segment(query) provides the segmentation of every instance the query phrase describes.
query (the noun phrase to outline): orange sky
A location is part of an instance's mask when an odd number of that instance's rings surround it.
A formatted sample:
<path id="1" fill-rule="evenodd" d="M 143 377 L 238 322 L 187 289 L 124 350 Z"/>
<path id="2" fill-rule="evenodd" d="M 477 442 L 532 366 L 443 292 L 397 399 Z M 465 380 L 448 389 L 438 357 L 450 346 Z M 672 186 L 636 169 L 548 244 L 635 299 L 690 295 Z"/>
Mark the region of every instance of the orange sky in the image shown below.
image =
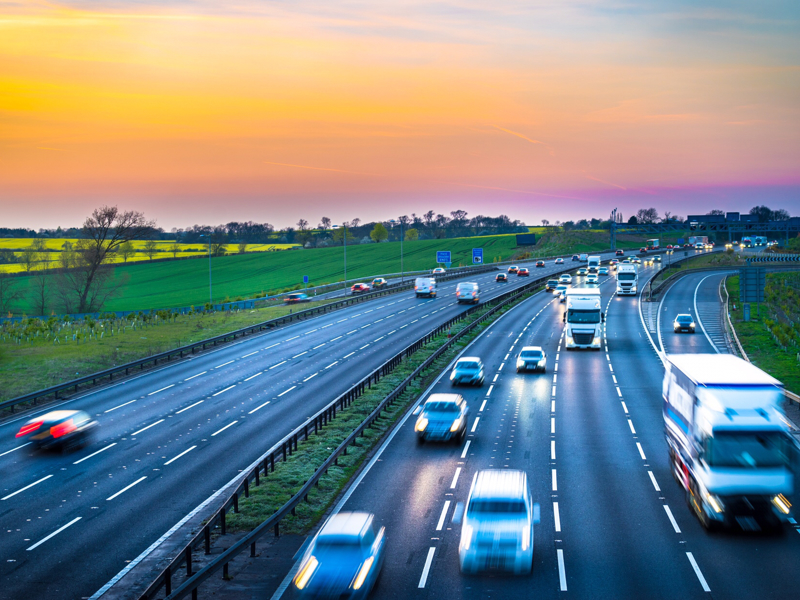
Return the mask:
<path id="1" fill-rule="evenodd" d="M 390 218 L 405 213 L 463 208 L 472 214 L 508 214 L 526 221 L 606 215 L 615 204 L 626 210 L 644 205 L 679 213 L 711 208 L 745 209 L 766 199 L 795 213 L 800 168 L 800 78 L 797 7 L 790 4 L 772 14 L 734 3 L 730 9 L 698 10 L 688 3 L 614 5 L 608 2 L 507 2 L 497 9 L 469 0 L 433 4 L 404 2 L 343 3 L 335 9 L 323 2 L 245 3 L 232 11 L 201 2 L 0 2 L 0 194 L 5 224 L 36 227 L 74 224 L 100 201 L 141 209 L 165 227 L 249 219 L 289 226 L 302 216 L 315 223 L 324 214 L 336 220 Z M 46 209 L 32 219 L 30 207 Z"/>

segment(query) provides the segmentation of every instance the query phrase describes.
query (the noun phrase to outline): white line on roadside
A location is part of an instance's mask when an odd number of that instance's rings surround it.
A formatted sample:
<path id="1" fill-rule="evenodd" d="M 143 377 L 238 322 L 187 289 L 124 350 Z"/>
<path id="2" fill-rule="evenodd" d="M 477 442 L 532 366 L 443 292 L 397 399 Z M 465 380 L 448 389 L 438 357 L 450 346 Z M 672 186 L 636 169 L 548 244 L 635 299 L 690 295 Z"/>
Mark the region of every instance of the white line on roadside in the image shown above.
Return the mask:
<path id="1" fill-rule="evenodd" d="M 556 532 L 561 532 L 560 512 L 558 502 L 553 502 L 555 529 Z"/>
<path id="2" fill-rule="evenodd" d="M 26 446 L 32 444 L 29 442 L 24 444 L 23 444 L 12 449 L 2 453 L 0 456 L 1 457 L 16 451 Z"/>
<path id="3" fill-rule="evenodd" d="M 194 445 L 189 448 L 183 452 L 171 459 L 164 463 L 164 467 L 170 464 L 183 456 L 198 446 Z"/>
<path id="4" fill-rule="evenodd" d="M 143 476 L 137 480 L 111 496 L 107 498 L 107 501 L 111 501 L 147 478 L 147 476 Z"/>
<path id="5" fill-rule="evenodd" d="M 426 583 L 435 551 L 435 547 L 430 547 L 427 556 L 421 576 L 419 581 L 418 588 L 425 588 Z"/>
<path id="6" fill-rule="evenodd" d="M 248 414 L 252 414 L 270 403 L 271 401 L 268 400 L 254 409 L 248 412 Z"/>
<path id="7" fill-rule="evenodd" d="M 246 358 L 254 355 L 258 353 L 259 352 L 258 350 L 253 352 L 252 352 L 241 357 L 242 358 Z"/>
<path id="8" fill-rule="evenodd" d="M 197 374 L 187 378 L 187 379 L 184 380 L 184 382 L 195 378 L 207 373 L 207 371 L 203 371 L 203 372 Z"/>
<path id="9" fill-rule="evenodd" d="M 151 396 L 160 392 L 168 389 L 172 387 L 176 384 L 172 384 L 170 385 L 155 391 L 148 394 L 148 396 Z"/>
<path id="10" fill-rule="evenodd" d="M 451 501 L 447 500 L 444 504 L 439 520 L 436 527 L 436 531 L 441 531 L 443 527 Z"/>
<path id="11" fill-rule="evenodd" d="M 325 367 L 326 370 L 331 368 L 337 364 L 338 364 L 339 361 L 336 361 Z"/>
<path id="12" fill-rule="evenodd" d="M 27 548 L 26 551 L 31 551 L 66 529 L 78 521 L 82 519 L 82 517 L 77 517 L 65 525 L 58 529 L 41 540 L 33 545 Z"/>
<path id="13" fill-rule="evenodd" d="M 292 386 L 292 387 L 277 395 L 279 396 L 276 397 L 281 397 L 291 391 L 295 389 L 298 386 Z"/>
<path id="14" fill-rule="evenodd" d="M 459 477 L 462 469 L 461 467 L 457 467 L 453 478 L 451 484 L 450 489 L 455 489 Z"/>
<path id="15" fill-rule="evenodd" d="M 235 361 L 233 360 L 227 362 L 214 367 L 214 369 L 217 369 L 233 363 Z"/>
<path id="16" fill-rule="evenodd" d="M 646 457 L 640 442 L 637 442 L 636 444 L 641 457 L 644 460 L 646 460 Z"/>
<path id="17" fill-rule="evenodd" d="M 303 378 L 303 382 L 306 382 L 315 377 L 319 374 L 317 373 L 315 373 L 304 379 Z"/>
<path id="18" fill-rule="evenodd" d="M 76 465 L 95 456 L 116 445 L 116 442 L 110 444 L 103 448 L 83 458 L 73 462 L 73 465 Z"/>
<path id="19" fill-rule="evenodd" d="M 4 501 L 28 489 L 29 489 L 50 478 L 54 476 L 52 474 L 44 477 L 16 491 L 0 499 Z"/>
<path id="20" fill-rule="evenodd" d="M 709 592 L 711 591 L 691 552 L 686 552 L 687 557 L 689 560 L 702 587 L 705 592 Z"/>
<path id="21" fill-rule="evenodd" d="M 105 411 L 104 410 L 104 414 L 108 413 L 135 402 L 138 401 L 136 399 L 129 401 L 114 407 Z"/>
<path id="22" fill-rule="evenodd" d="M 132 438 L 152 427 L 163 422 L 164 422 L 165 419 L 161 419 L 157 421 L 131 434 L 130 434 Z M 192 406 L 188 407 L 186 408 L 192 408 L 190 407 Z"/>
<path id="23" fill-rule="evenodd" d="M 234 384 L 212 395 L 212 397 L 215 397 L 235 387 L 237 385 L 235 384 Z"/>
<path id="24" fill-rule="evenodd" d="M 658 484 L 652 471 L 648 471 L 648 474 L 654 487 L 657 492 L 661 492 L 661 490 Z"/>
<path id="25" fill-rule="evenodd" d="M 283 361 L 274 365 L 269 368 L 269 370 L 271 370 L 280 366 L 286 363 L 288 361 Z"/>
<path id="26" fill-rule="evenodd" d="M 557 549 L 558 565 L 560 585 L 560 591 L 567 591 L 567 584 L 566 580 L 564 560 L 563 549 Z"/>
<path id="27" fill-rule="evenodd" d="M 552 469 L 552 491 L 557 491 L 557 473 L 556 469 Z"/>
<path id="28" fill-rule="evenodd" d="M 473 434 L 476 430 L 477 426 L 479 422 L 480 417 L 476 417 L 472 426 L 471 431 Z"/>
<path id="29" fill-rule="evenodd" d="M 251 380 L 261 375 L 264 372 L 259 372 L 249 377 L 244 380 L 246 382 Z"/>
<path id="30" fill-rule="evenodd" d="M 204 400 L 201 400 L 178 411 L 177 410 L 175 414 L 179 414 L 192 408 L 204 402 Z"/>
<path id="31" fill-rule="evenodd" d="M 471 442 L 472 441 L 468 440 L 467 441 L 462 452 L 461 457 L 462 459 L 466 458 L 467 453 Z"/>
<path id="32" fill-rule="evenodd" d="M 681 531 L 668 505 L 663 505 L 664 509 L 676 533 L 680 534 Z"/>
<path id="33" fill-rule="evenodd" d="M 217 435 L 232 426 L 238 422 L 238 420 L 234 420 L 234 421 L 223 427 L 211 435 L 211 437 L 213 437 Z"/>

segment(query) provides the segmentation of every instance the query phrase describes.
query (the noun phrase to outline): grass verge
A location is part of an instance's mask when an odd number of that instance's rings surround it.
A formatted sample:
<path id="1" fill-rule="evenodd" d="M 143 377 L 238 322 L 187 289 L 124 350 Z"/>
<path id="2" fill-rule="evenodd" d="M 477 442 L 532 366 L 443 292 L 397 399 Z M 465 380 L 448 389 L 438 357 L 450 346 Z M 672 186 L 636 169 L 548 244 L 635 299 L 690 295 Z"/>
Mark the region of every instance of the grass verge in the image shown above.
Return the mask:
<path id="1" fill-rule="evenodd" d="M 737 254 L 726 252 L 718 253 L 720 252 L 713 253 L 709 252 L 674 263 L 671 267 L 658 275 L 653 281 L 652 286 L 654 288 L 670 276 L 680 272 L 685 272 L 700 268 L 719 267 L 734 267 L 745 266 L 745 261 Z M 673 261 L 683 257 L 682 251 L 678 250 L 672 257 Z M 662 265 L 667 266 L 669 263 L 669 256 L 664 256 Z"/>

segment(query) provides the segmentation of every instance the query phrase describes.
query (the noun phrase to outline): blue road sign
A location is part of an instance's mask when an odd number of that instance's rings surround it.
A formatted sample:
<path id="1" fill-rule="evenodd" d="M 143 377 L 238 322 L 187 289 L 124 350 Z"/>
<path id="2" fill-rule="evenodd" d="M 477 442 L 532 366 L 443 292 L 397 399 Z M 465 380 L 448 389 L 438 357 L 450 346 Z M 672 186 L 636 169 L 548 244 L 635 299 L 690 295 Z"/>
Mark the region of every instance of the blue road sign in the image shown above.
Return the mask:
<path id="1" fill-rule="evenodd" d="M 309 282 L 309 276 L 305 275 L 303 277 L 303 283 L 306 284 Z"/>
<path id="2" fill-rule="evenodd" d="M 472 256 L 473 264 L 483 264 L 483 248 L 473 248 L 472 252 Z"/>
<path id="3" fill-rule="evenodd" d="M 442 263 L 446 264 L 451 263 L 451 251 L 436 251 L 436 263 Z"/>
<path id="4" fill-rule="evenodd" d="M 683 238 L 679 238 L 677 241 L 678 244 L 681 245 L 684 243 L 684 239 Z"/>

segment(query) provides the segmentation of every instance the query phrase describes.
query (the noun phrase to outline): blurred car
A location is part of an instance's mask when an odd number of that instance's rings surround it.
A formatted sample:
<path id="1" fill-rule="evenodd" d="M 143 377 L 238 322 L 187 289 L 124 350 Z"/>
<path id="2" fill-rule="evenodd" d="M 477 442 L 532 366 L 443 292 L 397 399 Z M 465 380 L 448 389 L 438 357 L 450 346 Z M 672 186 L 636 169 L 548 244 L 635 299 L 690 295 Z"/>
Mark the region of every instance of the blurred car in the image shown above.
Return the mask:
<path id="1" fill-rule="evenodd" d="M 545 289 L 546 291 L 551 292 L 555 291 L 556 287 L 557 287 L 559 282 L 558 279 L 551 279 L 547 281 Z"/>
<path id="2" fill-rule="evenodd" d="M 620 261 L 616 259 L 613 259 L 609 261 L 609 267 L 615 269 L 617 265 Z"/>
<path id="3" fill-rule="evenodd" d="M 588 268 L 582 267 L 577 270 L 577 275 L 580 276 L 584 276 L 588 273 L 587 269 Z"/>
<path id="4" fill-rule="evenodd" d="M 384 287 L 388 285 L 388 281 L 384 278 L 380 277 L 376 278 L 374 278 L 371 283 L 372 288 L 379 288 Z"/>
<path id="5" fill-rule="evenodd" d="M 464 384 L 482 386 L 484 381 L 484 366 L 479 357 L 463 357 L 458 359 L 451 372 L 450 379 L 453 386 Z"/>
<path id="6" fill-rule="evenodd" d="M 517 373 L 529 370 L 546 372 L 546 354 L 540 346 L 524 346 L 521 350 L 517 358 L 516 365 L 516 369 Z"/>
<path id="7" fill-rule="evenodd" d="M 459 546 L 459 557 L 461 572 L 472 573 L 487 570 L 500 570 L 511 571 L 517 574 L 529 573 L 532 568 L 534 545 L 534 524 L 539 522 L 539 506 L 533 503 L 525 471 L 491 469 L 479 471 L 475 474 L 464 510 Z"/>
<path id="8" fill-rule="evenodd" d="M 673 324 L 674 332 L 679 333 L 683 331 L 686 331 L 691 333 L 695 333 L 695 323 L 693 318 L 691 314 L 680 314 L 676 316 Z"/>
<path id="9" fill-rule="evenodd" d="M 616 256 L 622 256 L 624 255 L 624 251 L 620 249 L 617 249 L 615 253 Z"/>
<path id="10" fill-rule="evenodd" d="M 536 261 L 535 265 L 537 268 L 544 267 L 546 266 L 544 261 L 540 260 L 538 261 Z"/>
<path id="11" fill-rule="evenodd" d="M 643 266 L 651 266 L 654 264 L 654 260 L 651 256 L 650 258 L 645 258 L 643 261 Z"/>
<path id="12" fill-rule="evenodd" d="M 507 270 L 508 273 L 512 274 L 516 274 L 519 268 L 518 266 L 509 266 Z"/>
<path id="13" fill-rule="evenodd" d="M 641 259 L 637 257 L 634 257 L 630 259 L 630 262 L 634 264 L 641 264 Z"/>
<path id="14" fill-rule="evenodd" d="M 496 276 L 495 281 L 498 282 L 503 282 L 507 283 L 508 281 L 508 276 L 504 273 L 498 273 Z"/>
<path id="15" fill-rule="evenodd" d="M 457 303 L 479 303 L 480 299 L 480 289 L 478 284 L 473 282 L 462 282 L 457 285 L 456 291 Z"/>
<path id="16" fill-rule="evenodd" d="M 97 421 L 93 420 L 88 413 L 78 410 L 57 410 L 30 419 L 23 425 L 15 437 L 27 439 L 37 450 L 59 450 L 63 452 L 75 450 L 88 444 L 94 429 L 98 426 Z"/>
<path id="17" fill-rule="evenodd" d="M 518 268 L 517 275 L 520 276 L 529 276 L 530 274 L 529 269 L 524 267 L 519 269 Z"/>
<path id="18" fill-rule="evenodd" d="M 585 282 L 587 284 L 598 284 L 599 282 L 599 278 L 597 274 L 589 274 L 586 279 Z"/>
<path id="19" fill-rule="evenodd" d="M 733 244 L 731 243 L 726 243 L 724 247 L 725 247 L 726 250 L 732 250 L 733 248 Z"/>
<path id="20" fill-rule="evenodd" d="M 284 297 L 284 302 L 288 304 L 294 303 L 298 303 L 309 302 L 311 300 L 307 294 L 303 293 L 291 293 Z"/>
<path id="21" fill-rule="evenodd" d="M 668 249 L 672 249 L 673 247 L 674 246 L 670 244 L 669 246 L 668 244 L 666 248 Z"/>
<path id="22" fill-rule="evenodd" d="M 468 412 L 467 403 L 460 394 L 431 394 L 421 408 L 421 412 L 415 424 L 415 429 L 419 443 L 432 440 L 441 441 L 448 441 L 455 440 L 458 444 L 466 435 Z"/>
<path id="23" fill-rule="evenodd" d="M 662 261 L 662 256 L 660 255 L 655 255 L 652 260 L 657 263 L 661 263 Z"/>
<path id="24" fill-rule="evenodd" d="M 559 298 L 559 302 L 566 302 L 566 291 L 569 287 L 568 285 L 560 284 L 555 291 L 555 295 Z"/>
<path id="25" fill-rule="evenodd" d="M 559 265 L 565 264 L 564 263 L 564 259 L 562 258 L 556 258 L 554 264 Z"/>
<path id="26" fill-rule="evenodd" d="M 355 283 L 351 288 L 351 293 L 355 295 L 358 294 L 362 294 L 371 291 L 370 285 L 363 283 Z"/>
<path id="27" fill-rule="evenodd" d="M 646 254 L 647 252 L 647 248 L 645 247 L 641 247 L 639 253 L 642 254 Z"/>
<path id="28" fill-rule="evenodd" d="M 312 540 L 303 555 L 298 571 L 293 580 L 295 591 L 298 596 L 305 598 L 366 598 L 376 582 L 384 560 L 386 538 L 384 526 L 376 530 L 373 514 L 361 512 L 343 512 L 331 516 Z"/>
<path id="29" fill-rule="evenodd" d="M 735 240 L 734 239 L 733 244 L 734 246 L 738 246 L 739 244 L 739 242 Z"/>
<path id="30" fill-rule="evenodd" d="M 571 275 L 567 274 L 562 274 L 559 278 L 559 282 L 561 283 L 570 284 L 572 283 L 572 279 Z"/>
<path id="31" fill-rule="evenodd" d="M 607 267 L 599 267 L 598 270 L 598 274 L 602 276 L 608 276 L 609 274 L 609 268 Z"/>
<path id="32" fill-rule="evenodd" d="M 436 275 L 437 274 L 445 274 L 446 272 L 446 270 L 445 269 L 441 267 L 437 267 L 432 270 L 432 274 Z"/>
<path id="33" fill-rule="evenodd" d="M 580 256 L 576 254 L 572 256 L 572 261 L 575 262 L 579 262 L 580 260 Z"/>
<path id="34" fill-rule="evenodd" d="M 674 252 L 674 250 L 667 250 L 665 254 L 670 255 L 672 255 Z"/>

